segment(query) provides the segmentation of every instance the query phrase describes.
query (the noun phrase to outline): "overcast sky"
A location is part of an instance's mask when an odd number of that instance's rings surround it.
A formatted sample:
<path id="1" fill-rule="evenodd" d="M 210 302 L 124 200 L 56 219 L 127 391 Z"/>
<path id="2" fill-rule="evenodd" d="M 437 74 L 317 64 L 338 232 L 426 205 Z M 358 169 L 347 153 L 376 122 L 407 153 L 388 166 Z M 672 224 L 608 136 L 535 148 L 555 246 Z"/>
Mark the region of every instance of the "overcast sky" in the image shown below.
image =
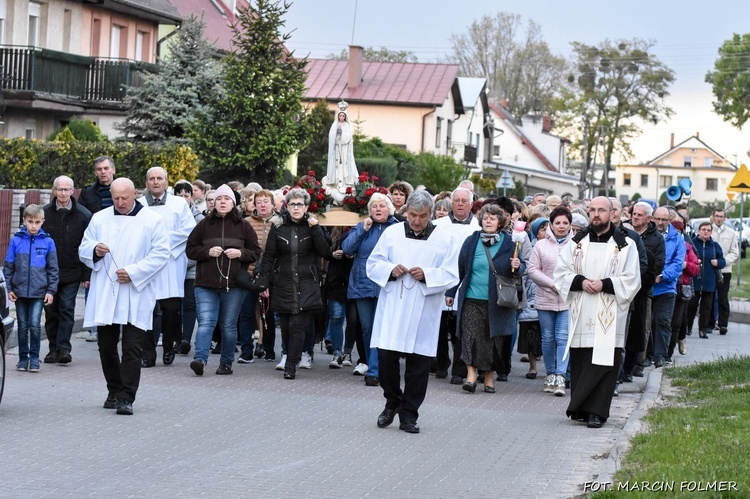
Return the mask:
<path id="1" fill-rule="evenodd" d="M 532 19 L 542 27 L 542 35 L 553 53 L 567 57 L 571 55 L 570 41 L 595 44 L 607 38 L 616 39 L 638 37 L 656 42 L 653 52 L 677 74 L 667 104 L 677 112 L 669 123 L 643 126 L 643 135 L 633 143 L 636 161 L 649 161 L 668 149 L 670 133 L 674 133 L 677 143 L 699 132 L 702 140 L 733 162 L 750 163 L 747 153 L 750 148 L 750 126 L 739 132 L 713 113 L 711 103 L 713 96 L 709 85 L 703 82 L 706 72 L 712 69 L 720 45 L 734 33 L 750 33 L 750 0 L 719 0 L 695 3 L 675 0 L 635 0 L 612 2 L 585 0 L 554 1 L 536 0 L 509 2 L 482 0 L 358 0 L 355 21 L 355 0 L 295 0 L 286 17 L 287 31 L 295 30 L 286 46 L 297 51 L 297 55 L 322 58 L 331 53 L 337 53 L 351 44 L 413 51 L 421 62 L 442 62 L 451 52 L 450 35 L 465 33 L 472 21 L 504 10 L 521 15 L 524 20 Z"/>

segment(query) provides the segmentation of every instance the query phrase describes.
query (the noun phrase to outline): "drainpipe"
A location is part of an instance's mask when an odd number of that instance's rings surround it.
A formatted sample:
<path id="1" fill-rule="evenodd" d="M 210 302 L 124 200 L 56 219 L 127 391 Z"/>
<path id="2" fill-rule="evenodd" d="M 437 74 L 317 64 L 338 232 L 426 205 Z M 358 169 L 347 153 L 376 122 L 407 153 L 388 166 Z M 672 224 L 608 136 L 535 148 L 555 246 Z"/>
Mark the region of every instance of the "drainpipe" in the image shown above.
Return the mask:
<path id="1" fill-rule="evenodd" d="M 421 147 L 421 151 L 419 152 L 424 152 L 425 150 L 425 138 L 424 133 L 426 128 L 425 123 L 427 117 L 432 114 L 436 112 L 437 108 L 438 107 L 433 107 L 433 109 L 422 116 L 422 130 Z"/>
<path id="2" fill-rule="evenodd" d="M 171 32 L 166 35 L 157 41 L 156 51 L 157 59 L 157 64 L 161 57 L 161 48 L 162 44 L 170 39 L 177 34 L 181 26 L 182 25 L 176 25 L 176 28 Z"/>

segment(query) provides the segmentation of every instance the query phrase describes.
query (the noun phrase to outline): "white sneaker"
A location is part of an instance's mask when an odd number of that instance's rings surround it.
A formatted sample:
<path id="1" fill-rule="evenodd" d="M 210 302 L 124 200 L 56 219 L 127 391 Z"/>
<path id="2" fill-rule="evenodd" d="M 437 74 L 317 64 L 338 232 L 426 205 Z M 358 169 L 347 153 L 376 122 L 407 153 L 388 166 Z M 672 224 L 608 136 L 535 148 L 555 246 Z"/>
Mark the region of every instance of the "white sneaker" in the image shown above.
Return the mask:
<path id="1" fill-rule="evenodd" d="M 342 357 L 335 354 L 329 364 L 329 368 L 336 369 L 338 369 L 342 367 Z"/>
<path id="2" fill-rule="evenodd" d="M 97 342 L 98 340 L 98 335 L 97 331 L 89 331 L 88 335 L 84 337 L 85 341 L 90 342 Z"/>
<path id="3" fill-rule="evenodd" d="M 360 363 L 354 368 L 353 373 L 354 375 L 363 376 L 367 373 L 368 369 L 368 365 L 363 363 Z"/>
<path id="4" fill-rule="evenodd" d="M 301 360 L 298 366 L 302 369 L 311 369 L 311 365 L 312 361 L 311 357 L 308 352 L 303 352 L 301 358 Z"/>
<path id="5" fill-rule="evenodd" d="M 566 392 L 565 385 L 565 378 L 561 375 L 557 375 L 555 381 L 555 387 L 553 392 L 555 396 L 565 396 Z"/>
<path id="6" fill-rule="evenodd" d="M 679 347 L 678 347 L 680 355 L 686 355 L 687 349 L 687 344 L 685 339 L 683 339 L 678 341 L 678 342 Z"/>
<path id="7" fill-rule="evenodd" d="M 351 354 L 345 353 L 342 358 L 342 366 L 347 366 L 347 367 L 352 365 Z"/>
<path id="8" fill-rule="evenodd" d="M 285 354 L 281 356 L 281 358 L 280 362 L 276 365 L 275 370 L 278 370 L 283 371 L 285 368 L 286 361 L 287 359 L 287 355 Z"/>
<path id="9" fill-rule="evenodd" d="M 556 376 L 555 374 L 551 374 L 546 376 L 544 384 L 544 388 L 543 391 L 547 393 L 553 393 L 555 389 L 556 383 Z"/>

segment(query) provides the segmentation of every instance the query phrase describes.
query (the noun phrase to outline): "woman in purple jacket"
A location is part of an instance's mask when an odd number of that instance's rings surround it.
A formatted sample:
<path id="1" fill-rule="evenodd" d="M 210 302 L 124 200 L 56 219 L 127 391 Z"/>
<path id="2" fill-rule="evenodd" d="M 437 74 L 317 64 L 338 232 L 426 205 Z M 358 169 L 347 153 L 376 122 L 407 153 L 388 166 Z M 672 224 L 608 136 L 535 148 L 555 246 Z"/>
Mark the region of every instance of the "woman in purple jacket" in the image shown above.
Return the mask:
<path id="1" fill-rule="evenodd" d="M 542 332 L 542 351 L 546 372 L 544 391 L 559 396 L 565 396 L 567 360 L 563 360 L 568 339 L 569 313 L 567 304 L 558 294 L 554 284 L 553 274 L 560 248 L 571 239 L 570 227 L 572 219 L 571 212 L 563 206 L 559 206 L 550 213 L 550 226 L 546 233 L 546 238 L 537 242 L 529 259 L 528 272 L 530 277 L 537 286 L 535 301 Z"/>

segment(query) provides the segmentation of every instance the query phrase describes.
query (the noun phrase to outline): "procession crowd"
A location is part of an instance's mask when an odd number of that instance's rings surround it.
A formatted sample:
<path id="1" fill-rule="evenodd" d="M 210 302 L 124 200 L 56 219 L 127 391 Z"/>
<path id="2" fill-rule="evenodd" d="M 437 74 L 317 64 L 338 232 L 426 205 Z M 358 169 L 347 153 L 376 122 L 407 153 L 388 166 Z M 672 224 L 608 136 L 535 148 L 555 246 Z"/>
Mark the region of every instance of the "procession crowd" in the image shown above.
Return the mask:
<path id="1" fill-rule="evenodd" d="M 526 379 L 542 378 L 540 390 L 558 396 L 571 395 L 567 415 L 596 429 L 606 421 L 620 382 L 630 382 L 651 364 L 658 368 L 672 363 L 675 350 L 684 355 L 697 316 L 699 338 L 708 338 L 717 324 L 720 334 L 728 333 L 730 269 L 739 256 L 738 238 L 719 209 L 693 233 L 686 205 L 656 207 L 642 201 L 623 207 L 616 198 L 573 199 L 573 195 L 534 195 L 520 201 L 502 196 L 478 197 L 470 180 L 438 195 L 400 181 L 369 197 L 368 216 L 354 226 L 323 227 L 309 210 L 310 193 L 296 186 L 273 190 L 232 181 L 215 189 L 200 180 L 175 182 L 170 192 L 166 170 L 156 166 L 148 171 L 142 196 L 129 178 L 115 178 L 115 161 L 103 155 L 93 164 L 97 180 L 75 197 L 73 181 L 64 175 L 55 179 L 50 203 L 25 207 L 23 227 L 12 237 L 3 270 L 17 315 L 19 348 L 18 371 L 40 371 L 41 314 L 44 309 L 49 350 L 42 362 L 67 364 L 73 361 L 71 340 L 77 294 L 81 286 L 87 291 L 84 325 L 98 346 L 108 393 L 103 407 L 131 415 L 142 369 L 156 365 L 160 344 L 163 364 L 172 365 L 176 355 L 194 355 L 189 369 L 203 377 L 214 353 L 219 355 L 216 375 L 231 375 L 236 363 L 273 362 L 286 380 L 297 379 L 299 369 L 312 368 L 315 344 L 326 345 L 329 369 L 351 368 L 369 386 L 381 386 L 387 403 L 376 424 L 384 429 L 399 415 L 401 431 L 418 434 L 418 410 L 425 397 L 430 373 L 469 393 L 496 393 L 496 381 L 507 382 L 514 348 L 530 363 Z"/>

